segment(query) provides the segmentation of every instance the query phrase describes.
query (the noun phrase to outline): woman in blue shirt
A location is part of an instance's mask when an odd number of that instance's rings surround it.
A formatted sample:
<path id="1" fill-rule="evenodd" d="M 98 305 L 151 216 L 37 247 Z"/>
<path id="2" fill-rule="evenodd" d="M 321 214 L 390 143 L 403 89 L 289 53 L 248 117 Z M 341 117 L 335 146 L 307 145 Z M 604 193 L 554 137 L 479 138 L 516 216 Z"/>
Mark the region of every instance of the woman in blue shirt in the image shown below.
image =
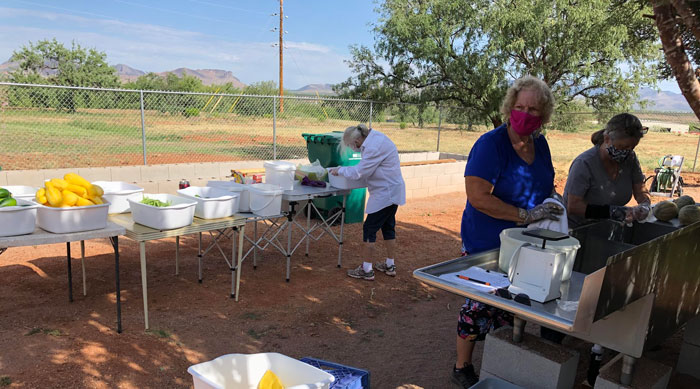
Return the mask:
<path id="1" fill-rule="evenodd" d="M 556 220 L 563 213 L 563 208 L 551 203 L 542 204 L 553 192 L 554 172 L 549 147 L 544 137 L 538 135 L 542 124 L 548 122 L 553 111 L 554 101 L 551 89 L 542 81 L 530 75 L 516 80 L 508 90 L 501 109 L 505 124 L 481 136 L 474 145 L 469 155 L 465 171 L 465 184 L 468 200 L 462 216 L 461 232 L 463 256 L 500 247 L 499 235 L 502 230 L 531 223 L 545 218 Z M 460 312 L 458 324 L 457 349 L 457 361 L 452 374 L 453 381 L 466 388 L 476 383 L 478 379 L 471 363 L 475 341 L 484 339 L 489 330 L 512 322 L 512 317 L 507 313 L 479 302 L 468 300 Z"/>

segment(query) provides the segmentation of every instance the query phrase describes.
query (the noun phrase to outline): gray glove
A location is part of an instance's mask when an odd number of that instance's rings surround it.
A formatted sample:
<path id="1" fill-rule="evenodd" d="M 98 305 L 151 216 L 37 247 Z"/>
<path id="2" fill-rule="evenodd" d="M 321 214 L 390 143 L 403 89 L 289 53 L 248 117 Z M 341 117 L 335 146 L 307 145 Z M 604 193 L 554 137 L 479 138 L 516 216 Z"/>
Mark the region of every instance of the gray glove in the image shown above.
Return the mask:
<path id="1" fill-rule="evenodd" d="M 631 208 L 632 209 L 632 216 L 631 214 L 632 219 L 639 222 L 645 220 L 648 216 L 650 212 L 651 208 L 650 204 L 648 203 L 643 203 Z"/>
<path id="2" fill-rule="evenodd" d="M 556 221 L 559 220 L 559 216 L 563 214 L 564 209 L 560 205 L 553 203 L 550 202 L 546 203 L 540 204 L 526 211 L 527 215 L 524 219 L 523 224 L 529 224 L 543 219 L 547 219 Z"/>

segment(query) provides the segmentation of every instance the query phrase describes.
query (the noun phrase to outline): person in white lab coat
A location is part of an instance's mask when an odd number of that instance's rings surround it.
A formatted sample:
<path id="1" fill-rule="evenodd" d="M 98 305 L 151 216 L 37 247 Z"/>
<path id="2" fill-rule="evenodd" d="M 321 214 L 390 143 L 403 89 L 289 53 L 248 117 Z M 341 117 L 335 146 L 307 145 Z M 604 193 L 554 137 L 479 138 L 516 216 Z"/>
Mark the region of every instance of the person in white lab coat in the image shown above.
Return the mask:
<path id="1" fill-rule="evenodd" d="M 369 198 L 367 202 L 365 211 L 367 216 L 363 224 L 363 240 L 365 244 L 365 258 L 363 264 L 347 273 L 350 277 L 367 280 L 374 280 L 374 270 L 380 271 L 390 276 L 396 276 L 395 251 L 396 244 L 395 217 L 399 205 L 405 204 L 405 185 L 401 172 L 398 151 L 395 145 L 386 135 L 363 124 L 346 128 L 342 141 L 345 146 L 361 152 L 362 157 L 361 162 L 354 166 L 347 166 L 330 169 L 330 174 L 343 176 L 350 179 L 365 181 L 369 192 Z M 375 245 L 378 230 L 381 230 L 387 255 L 385 260 L 371 263 L 377 256 Z"/>

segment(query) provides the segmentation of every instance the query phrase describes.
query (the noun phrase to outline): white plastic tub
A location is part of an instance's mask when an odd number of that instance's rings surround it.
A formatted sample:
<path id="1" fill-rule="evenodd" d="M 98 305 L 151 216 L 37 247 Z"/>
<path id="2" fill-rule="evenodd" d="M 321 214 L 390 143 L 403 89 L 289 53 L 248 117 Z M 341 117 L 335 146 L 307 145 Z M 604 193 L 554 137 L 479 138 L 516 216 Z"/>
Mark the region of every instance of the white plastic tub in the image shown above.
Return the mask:
<path id="1" fill-rule="evenodd" d="M 1 188 L 6 189 L 11 192 L 13 198 L 18 199 L 25 199 L 30 200 L 35 198 L 36 193 L 40 188 L 29 186 L 2 186 Z"/>
<path id="2" fill-rule="evenodd" d="M 249 190 L 250 185 L 248 185 L 232 182 L 234 181 L 208 181 L 206 186 L 210 187 L 221 188 L 231 192 L 237 193 L 239 194 L 238 205 L 238 212 L 250 212 L 250 198 L 248 188 Z"/>
<path id="3" fill-rule="evenodd" d="M 171 205 L 166 207 L 157 207 L 144 204 L 139 201 L 128 199 L 132 215 L 133 221 L 148 227 L 160 230 L 176 229 L 190 225 L 193 221 L 196 202 L 185 198 L 169 194 L 143 194 L 144 198 L 156 199 L 165 202 L 171 202 Z"/>
<path id="4" fill-rule="evenodd" d="M 272 371 L 280 380 L 285 389 L 306 389 L 315 388 L 322 389 L 329 388 L 335 379 L 331 374 L 300 361 L 278 353 L 259 353 L 257 354 L 227 354 L 210 361 L 191 366 L 186 370 L 192 375 L 195 389 L 257 389 L 260 381 L 267 370 Z"/>
<path id="5" fill-rule="evenodd" d="M 267 184 L 254 184 L 249 186 L 250 198 L 250 211 L 256 215 L 265 217 L 278 215 L 281 214 L 281 209 L 282 195 L 285 191 L 278 186 L 265 183 Z"/>
<path id="6" fill-rule="evenodd" d="M 128 199 L 136 201 L 141 201 L 143 197 L 143 193 L 144 189 L 136 185 L 125 182 L 117 181 L 96 181 L 91 183 L 101 187 L 104 192 L 103 199 L 111 203 L 108 212 L 110 214 L 115 214 L 129 212 L 130 209 Z"/>
<path id="7" fill-rule="evenodd" d="M 285 190 L 293 190 L 294 188 L 296 166 L 293 163 L 284 161 L 264 161 L 265 173 L 265 183 L 268 184 L 276 185 Z"/>
<path id="8" fill-rule="evenodd" d="M 38 204 L 27 199 L 16 198 L 18 206 L 0 207 L 0 237 L 14 236 L 21 235 L 30 234 L 35 230 Z"/>
<path id="9" fill-rule="evenodd" d="M 507 273 L 509 272 L 511 258 L 518 248 L 525 243 L 529 243 L 541 247 L 542 243 L 541 239 L 521 234 L 526 228 L 510 228 L 502 231 L 499 236 L 501 242 L 499 254 L 499 268 L 503 271 Z M 548 240 L 545 247 L 561 251 L 566 253 L 566 259 L 562 275 L 562 282 L 570 279 L 577 252 L 580 247 L 580 243 L 576 238 L 570 237 L 559 241 L 554 241 Z"/>
<path id="10" fill-rule="evenodd" d="M 68 233 L 102 229 L 106 227 L 107 220 L 110 203 L 106 201 L 104 204 L 87 206 L 73 207 L 57 208 L 39 205 L 37 209 L 37 224 L 43 229 L 49 232 L 56 233 Z"/>
<path id="11" fill-rule="evenodd" d="M 353 189 L 367 187 L 363 180 L 354 180 L 346 178 L 341 175 L 335 176 L 328 172 L 329 183 L 333 187 L 340 189 Z"/>
<path id="12" fill-rule="evenodd" d="M 221 188 L 209 187 L 190 187 L 176 191 L 178 194 L 197 203 L 194 216 L 204 219 L 214 219 L 232 216 L 238 211 L 238 206 L 239 194 Z"/>

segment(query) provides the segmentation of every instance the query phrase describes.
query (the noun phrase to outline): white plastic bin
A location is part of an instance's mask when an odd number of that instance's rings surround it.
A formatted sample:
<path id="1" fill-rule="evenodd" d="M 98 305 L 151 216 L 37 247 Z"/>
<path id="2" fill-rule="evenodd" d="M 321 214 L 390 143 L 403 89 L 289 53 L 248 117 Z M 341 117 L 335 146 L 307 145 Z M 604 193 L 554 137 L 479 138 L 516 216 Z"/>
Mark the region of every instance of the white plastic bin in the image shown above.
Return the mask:
<path id="1" fill-rule="evenodd" d="M 293 190 L 294 188 L 296 166 L 293 163 L 284 161 L 264 161 L 265 173 L 265 183 L 268 184 L 276 185 L 285 190 Z"/>
<path id="2" fill-rule="evenodd" d="M 164 230 L 180 228 L 192 224 L 195 210 L 196 202 L 185 198 L 169 194 L 143 194 L 144 198 L 156 199 L 165 202 L 171 202 L 171 205 L 166 207 L 157 207 L 144 204 L 139 201 L 129 200 L 133 221 L 148 227 L 160 230 Z"/>
<path id="3" fill-rule="evenodd" d="M 136 185 L 125 182 L 117 181 L 96 181 L 91 183 L 100 186 L 104 192 L 103 199 L 111 203 L 108 212 L 110 214 L 115 214 L 129 212 L 130 209 L 128 199 L 136 201 L 141 201 L 143 197 L 143 193 L 144 189 Z"/>
<path id="4" fill-rule="evenodd" d="M 285 191 L 278 186 L 269 184 L 254 184 L 249 186 L 250 198 L 250 211 L 256 215 L 265 217 L 278 215 L 281 214 L 281 208 L 282 196 Z"/>
<path id="5" fill-rule="evenodd" d="M 13 198 L 18 199 L 25 199 L 30 200 L 35 198 L 36 193 L 40 188 L 29 186 L 2 186 L 1 188 L 6 189 L 11 192 Z"/>
<path id="6" fill-rule="evenodd" d="M 272 371 L 280 380 L 286 389 L 327 389 L 336 379 L 329 373 L 300 361 L 278 353 L 259 353 L 257 354 L 227 354 L 210 361 L 191 366 L 186 370 L 192 375 L 195 389 L 257 389 L 258 384 L 267 370 Z"/>
<path id="7" fill-rule="evenodd" d="M 333 187 L 340 189 L 353 189 L 367 187 L 363 180 L 355 180 L 349 179 L 341 175 L 335 176 L 328 171 L 329 184 Z"/>
<path id="8" fill-rule="evenodd" d="M 37 209 L 37 224 L 43 229 L 49 232 L 56 233 L 68 233 L 102 229 L 106 227 L 107 220 L 110 203 L 106 201 L 104 204 L 87 206 L 73 207 L 57 208 L 39 205 Z"/>
<path id="9" fill-rule="evenodd" d="M 196 202 L 195 211 L 194 216 L 204 219 L 214 219 L 228 217 L 238 212 L 238 206 L 239 194 L 221 188 L 209 187 L 194 187 L 192 186 L 187 188 L 178 190 L 177 193 L 182 196 Z"/>
<path id="10" fill-rule="evenodd" d="M 212 187 L 221 188 L 231 192 L 237 193 L 239 194 L 238 205 L 238 212 L 250 212 L 250 198 L 248 188 L 249 190 L 250 185 L 241 184 L 231 181 L 208 181 L 207 184 L 208 187 Z"/>
<path id="11" fill-rule="evenodd" d="M 14 236 L 21 235 L 30 234 L 35 230 L 38 204 L 27 199 L 16 198 L 18 206 L 0 207 L 0 237 Z"/>
<path id="12" fill-rule="evenodd" d="M 501 242 L 499 254 L 499 268 L 503 271 L 507 273 L 509 272 L 511 258 L 517 249 L 526 242 L 541 247 L 542 243 L 542 239 L 521 234 L 526 228 L 510 228 L 502 231 L 499 236 Z M 547 240 L 545 247 L 566 253 L 566 259 L 562 275 L 562 282 L 570 279 L 577 251 L 581 247 L 579 242 L 576 238 L 570 237 L 565 239 L 557 241 Z"/>

